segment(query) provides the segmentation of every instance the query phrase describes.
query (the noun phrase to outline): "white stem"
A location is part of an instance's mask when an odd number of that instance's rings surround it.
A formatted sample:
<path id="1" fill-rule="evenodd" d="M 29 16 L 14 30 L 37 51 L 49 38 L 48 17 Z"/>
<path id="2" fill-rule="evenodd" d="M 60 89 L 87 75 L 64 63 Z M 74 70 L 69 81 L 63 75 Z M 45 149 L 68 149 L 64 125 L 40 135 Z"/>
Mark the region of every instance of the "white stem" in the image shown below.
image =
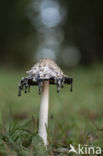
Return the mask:
<path id="1" fill-rule="evenodd" d="M 40 111 L 39 124 L 39 135 L 43 140 L 46 147 L 47 145 L 47 133 L 46 128 L 48 125 L 48 109 L 49 95 L 49 81 L 44 81 L 43 85 L 42 94 L 40 107 Z"/>

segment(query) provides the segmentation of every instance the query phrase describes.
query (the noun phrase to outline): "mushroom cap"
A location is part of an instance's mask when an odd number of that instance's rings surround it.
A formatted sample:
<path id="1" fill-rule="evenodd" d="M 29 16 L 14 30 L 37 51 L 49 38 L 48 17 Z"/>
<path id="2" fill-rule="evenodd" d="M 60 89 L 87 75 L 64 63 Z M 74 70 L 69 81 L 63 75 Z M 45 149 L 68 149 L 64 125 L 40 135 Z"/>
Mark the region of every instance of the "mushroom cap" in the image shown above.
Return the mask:
<path id="1" fill-rule="evenodd" d="M 61 78 L 65 76 L 62 71 L 54 61 L 48 58 L 43 58 L 45 59 L 42 59 L 36 64 L 30 69 L 32 70 L 27 71 L 28 74 L 33 76 L 33 80 L 36 81 L 37 76 L 39 75 L 39 78 L 43 80 L 47 79 L 45 80 L 50 80 L 51 78 L 58 79 L 56 78 Z"/>
<path id="2" fill-rule="evenodd" d="M 57 92 L 59 92 L 61 87 L 63 88 L 64 83 L 71 84 L 71 91 L 72 89 L 72 83 L 73 79 L 68 77 L 68 75 L 67 77 L 54 61 L 48 58 L 43 58 L 45 59 L 42 59 L 31 68 L 31 70 L 27 71 L 28 76 L 24 78 L 22 78 L 21 82 L 20 80 L 19 91 L 19 96 L 21 93 L 21 89 L 22 91 L 25 87 L 25 92 L 26 94 L 28 87 L 29 89 L 31 85 L 38 85 L 39 89 L 39 94 L 41 90 L 41 88 L 42 84 L 43 86 L 43 81 L 48 80 L 49 82 L 49 84 L 56 84 L 57 88 Z"/>

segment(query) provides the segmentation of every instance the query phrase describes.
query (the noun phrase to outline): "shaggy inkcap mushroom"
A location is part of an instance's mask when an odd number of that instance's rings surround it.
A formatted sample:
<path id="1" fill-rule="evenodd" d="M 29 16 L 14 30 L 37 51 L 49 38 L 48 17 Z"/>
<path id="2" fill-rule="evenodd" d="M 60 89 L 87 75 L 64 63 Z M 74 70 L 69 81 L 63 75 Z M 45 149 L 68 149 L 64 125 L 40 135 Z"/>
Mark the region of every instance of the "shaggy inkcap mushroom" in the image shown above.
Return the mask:
<path id="1" fill-rule="evenodd" d="M 71 92 L 72 90 L 72 85 L 73 79 L 66 76 L 53 60 L 52 60 L 48 58 L 44 58 L 46 59 L 41 59 L 38 63 L 33 66 L 30 71 L 27 71 L 28 76 L 24 78 L 20 81 L 19 87 L 19 91 L 18 95 L 21 96 L 21 92 L 23 89 L 25 93 L 29 92 L 30 90 L 30 86 L 33 85 L 38 85 L 39 93 L 39 94 L 42 93 L 41 100 L 40 109 L 39 126 L 39 135 L 43 140 L 46 147 L 47 145 L 47 136 L 46 127 L 48 124 L 48 110 L 49 92 L 49 84 L 55 84 L 57 88 L 57 92 L 59 92 L 61 87 L 62 89 L 65 83 L 66 84 L 70 84 L 71 86 Z"/>

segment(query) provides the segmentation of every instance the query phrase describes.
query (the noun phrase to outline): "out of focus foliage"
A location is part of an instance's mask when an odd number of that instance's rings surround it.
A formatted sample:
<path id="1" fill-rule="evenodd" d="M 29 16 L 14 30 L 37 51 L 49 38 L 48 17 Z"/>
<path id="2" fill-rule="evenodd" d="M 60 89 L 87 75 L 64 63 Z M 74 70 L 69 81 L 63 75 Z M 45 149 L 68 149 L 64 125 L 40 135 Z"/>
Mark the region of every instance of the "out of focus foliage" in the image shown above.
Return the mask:
<path id="1" fill-rule="evenodd" d="M 80 50 L 81 58 L 81 63 L 84 64 L 89 64 L 95 61 L 99 60 L 103 60 L 103 6 L 103 2 L 102 0 L 96 1 L 98 0 L 91 1 L 93 0 L 88 0 L 84 1 L 80 0 L 73 0 L 65 1 L 67 0 L 62 1 L 62 0 L 60 2 L 66 11 L 67 15 L 63 24 L 64 33 L 65 33 L 64 39 L 63 46 L 67 45 L 76 47 Z M 36 29 L 35 28 L 32 24 L 30 20 L 27 16 L 26 11 L 27 8 L 31 2 L 32 1 L 26 0 L 19 0 L 17 1 L 13 0 L 7 1 L 9 0 L 2 0 L 0 3 L 0 44 L 0 64 L 20 66 L 24 66 L 35 60 L 35 54 L 36 50 L 35 50 L 38 42 Z M 34 12 L 34 17 L 35 19 L 36 15 Z"/>
<path id="2" fill-rule="evenodd" d="M 20 0 L 16 1 L 12 0 L 8 1 L 6 0 L 2 0 L 0 6 L 0 16 L 1 14 L 0 23 L 0 45 L 0 63 L 11 65 L 17 65 L 19 66 L 23 65 L 32 58 L 33 50 L 35 50 L 35 44 L 36 40 L 34 40 L 35 34 L 36 36 L 35 30 L 31 23 L 31 21 L 27 18 L 26 13 L 26 8 L 28 4 L 31 1 L 25 0 L 26 1 Z"/>
<path id="3" fill-rule="evenodd" d="M 71 0 L 67 1 L 63 2 L 66 3 L 68 7 L 67 6 L 68 12 L 68 18 L 66 22 L 64 27 L 65 33 L 65 41 L 67 45 L 69 40 L 69 44 L 72 44 L 77 46 L 80 50 L 82 57 L 81 62 L 85 64 L 91 63 L 92 61 L 99 60 L 103 60 L 103 10 L 102 5 L 103 7 L 103 1 L 101 0 L 100 1 L 94 0 L 95 1 L 89 0 L 84 1 L 80 0 Z"/>

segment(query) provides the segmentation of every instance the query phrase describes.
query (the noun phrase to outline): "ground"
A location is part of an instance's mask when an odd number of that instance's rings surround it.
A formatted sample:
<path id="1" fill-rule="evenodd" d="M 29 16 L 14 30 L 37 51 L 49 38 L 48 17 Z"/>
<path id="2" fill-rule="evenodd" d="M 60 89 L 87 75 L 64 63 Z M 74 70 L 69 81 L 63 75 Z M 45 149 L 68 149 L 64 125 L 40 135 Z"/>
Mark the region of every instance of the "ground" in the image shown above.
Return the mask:
<path id="1" fill-rule="evenodd" d="M 48 133 L 48 138 L 49 144 L 47 152 L 42 144 L 42 140 L 38 137 L 37 133 L 38 127 L 38 122 L 40 102 L 40 95 L 38 94 L 38 90 L 36 86 L 31 88 L 31 92 L 27 94 L 22 93 L 22 96 L 20 97 L 17 96 L 18 90 L 18 85 L 19 81 L 25 74 L 25 70 L 21 71 L 17 70 L 10 70 L 4 68 L 0 70 L 0 156 L 31 156 L 35 155 L 40 156 L 47 156 L 45 155 L 54 156 L 63 156 L 68 155 L 68 152 L 64 151 L 69 149 L 69 145 L 71 144 L 77 149 L 78 144 L 91 146 L 98 147 L 96 146 L 102 147 L 103 143 L 103 64 L 95 65 L 91 67 L 78 67 L 75 69 L 69 70 L 65 70 L 65 74 L 69 76 L 74 78 L 73 91 L 71 94 L 70 90 L 70 86 L 66 85 L 61 90 L 59 94 L 56 91 L 56 86 L 50 86 L 50 96 L 49 119 L 49 125 L 47 129 Z M 73 156 L 78 154 L 71 153 Z"/>

